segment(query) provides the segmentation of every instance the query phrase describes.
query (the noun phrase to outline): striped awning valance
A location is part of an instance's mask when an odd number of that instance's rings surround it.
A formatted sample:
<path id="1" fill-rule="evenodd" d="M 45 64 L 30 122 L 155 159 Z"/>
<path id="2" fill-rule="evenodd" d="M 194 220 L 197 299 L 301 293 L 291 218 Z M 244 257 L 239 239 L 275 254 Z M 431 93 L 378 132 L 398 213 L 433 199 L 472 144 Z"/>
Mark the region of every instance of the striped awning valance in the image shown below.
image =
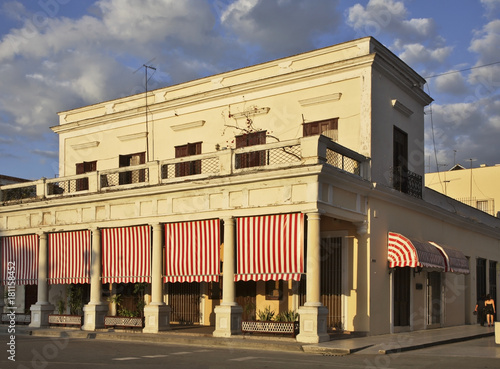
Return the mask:
<path id="1" fill-rule="evenodd" d="M 237 218 L 237 273 L 235 277 L 235 281 L 264 280 L 300 280 L 301 275 L 304 271 L 304 214 L 297 213 L 263 216 Z"/>
<path id="2" fill-rule="evenodd" d="M 433 245 L 441 252 L 444 259 L 445 265 L 445 272 L 448 272 L 464 274 L 470 274 L 469 265 L 469 261 L 461 251 L 457 250 L 441 244 L 438 244 L 434 242 L 429 242 Z"/>
<path id="3" fill-rule="evenodd" d="M 445 263 L 441 252 L 433 245 L 428 242 L 423 242 L 412 239 L 412 240 L 398 233 L 389 232 L 388 237 L 388 254 L 389 266 L 390 268 L 399 267 L 423 267 L 436 269 L 444 271 L 445 269 Z"/>
<path id="4" fill-rule="evenodd" d="M 48 284 L 81 284 L 90 283 L 91 240 L 91 233 L 88 229 L 84 231 L 78 231 L 55 233 L 49 234 L 49 240 L 48 247 L 49 259 Z"/>
<path id="5" fill-rule="evenodd" d="M 171 223 L 165 224 L 165 282 L 210 282 L 219 280 L 220 266 L 220 223 L 218 219 L 187 222 Z"/>
<path id="6" fill-rule="evenodd" d="M 117 228 L 102 229 L 102 283 L 151 283 L 151 233 L 150 226 L 145 226 L 140 226 Z"/>
<path id="7" fill-rule="evenodd" d="M 29 285 L 38 284 L 39 247 L 38 239 L 38 235 L 25 235 L 21 236 L 1 237 L 2 275 L 2 284 L 12 283 L 13 280 L 16 285 Z"/>

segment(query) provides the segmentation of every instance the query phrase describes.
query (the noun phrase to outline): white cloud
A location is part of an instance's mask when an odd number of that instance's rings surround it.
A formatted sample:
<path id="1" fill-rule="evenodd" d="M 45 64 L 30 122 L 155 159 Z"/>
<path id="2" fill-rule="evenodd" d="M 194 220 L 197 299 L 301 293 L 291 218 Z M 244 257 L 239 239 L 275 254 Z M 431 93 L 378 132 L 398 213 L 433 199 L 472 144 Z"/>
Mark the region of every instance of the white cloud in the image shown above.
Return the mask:
<path id="1" fill-rule="evenodd" d="M 388 46 L 406 62 L 413 67 L 420 65 L 428 68 L 444 62 L 452 52 L 453 48 L 445 45 L 443 38 L 438 34 L 435 21 L 431 18 L 409 18 L 410 15 L 403 1 L 391 0 L 371 0 L 364 6 L 357 4 L 347 10 L 347 23 L 361 36 L 369 35 L 378 38 L 387 38 L 392 43 Z"/>
<path id="2" fill-rule="evenodd" d="M 212 31 L 215 21 L 214 15 L 208 3 L 195 0 L 151 0 L 138 2 L 130 0 L 101 0 L 96 3 L 98 11 L 95 16 L 86 15 L 77 19 L 45 17 L 43 22 L 28 14 L 23 15 L 21 28 L 11 30 L 0 42 L 0 78 L 4 87 L 0 87 L 0 113 L 5 117 L 13 117 L 9 123 L 9 132 L 20 130 L 33 137 L 48 132 L 48 127 L 57 123 L 56 112 L 105 100 L 144 91 L 144 78 L 142 73 L 132 73 L 147 60 L 153 58 L 159 73 L 150 82 L 150 88 L 162 86 L 167 82 L 158 80 L 157 76 L 168 76 L 170 84 L 199 77 L 208 71 L 217 73 L 217 64 L 224 58 L 223 45 L 229 45 L 227 41 L 216 38 Z M 10 8 L 20 7 L 20 3 L 11 3 Z"/>
<path id="3" fill-rule="evenodd" d="M 442 93 L 446 94 L 457 95 L 462 95 L 468 92 L 468 87 L 465 79 L 462 74 L 452 70 L 446 72 L 447 74 L 436 77 L 434 81 L 433 92 L 440 94 Z"/>
<path id="4" fill-rule="evenodd" d="M 500 0 L 481 0 L 481 2 L 486 9 L 487 10 L 486 15 L 487 16 L 491 18 L 496 16 L 499 14 L 496 12 L 500 11 Z"/>
<path id="5" fill-rule="evenodd" d="M 426 47 L 425 45 L 416 43 L 417 44 L 407 44 L 403 46 L 403 50 L 399 56 L 403 60 L 410 65 L 414 66 L 418 64 L 427 65 L 437 65 L 443 63 L 448 57 L 451 53 L 453 49 L 452 47 L 430 48 Z"/>
<path id="6" fill-rule="evenodd" d="M 327 1 L 289 0 L 238 0 L 227 7 L 221 16 L 221 22 L 232 34 L 236 35 L 239 42 L 255 46 L 257 51 L 264 51 L 268 57 L 284 56 L 314 48 L 314 37 L 333 32 L 340 25 L 340 16 L 337 11 L 338 0 Z"/>

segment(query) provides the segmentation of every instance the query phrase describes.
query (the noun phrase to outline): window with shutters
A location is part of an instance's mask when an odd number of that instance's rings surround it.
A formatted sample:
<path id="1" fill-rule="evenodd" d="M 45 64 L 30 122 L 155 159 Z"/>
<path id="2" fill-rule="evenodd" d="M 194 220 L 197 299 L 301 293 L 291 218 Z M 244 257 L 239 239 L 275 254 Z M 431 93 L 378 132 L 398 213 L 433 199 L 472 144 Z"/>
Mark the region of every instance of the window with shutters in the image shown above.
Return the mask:
<path id="1" fill-rule="evenodd" d="M 258 166 L 262 166 L 266 164 L 266 150 L 258 151 L 238 154 L 236 156 L 236 169 L 245 168 Z M 266 143 L 266 135 L 267 131 L 259 131 L 257 132 L 247 133 L 242 135 L 236 136 L 236 148 L 240 148 L 257 145 L 264 144 Z"/>
<path id="2" fill-rule="evenodd" d="M 303 124 L 303 135 L 304 137 L 316 135 L 323 135 L 329 137 L 331 140 L 336 141 L 338 140 L 338 118 L 331 119 L 323 120 Z"/>
<path id="3" fill-rule="evenodd" d="M 201 160 L 195 160 L 193 161 L 188 161 L 180 163 L 176 163 L 175 168 L 175 176 L 178 177 L 193 175 L 197 174 L 201 174 Z M 178 158 L 186 157 L 201 154 L 202 142 L 198 142 L 194 143 L 189 143 L 185 145 L 177 146 L 175 148 L 175 157 Z"/>
<path id="4" fill-rule="evenodd" d="M 97 169 L 97 161 L 92 161 L 90 162 L 77 163 L 76 166 L 76 174 L 82 174 L 91 172 L 95 172 Z M 76 180 L 76 190 L 79 191 L 87 190 L 89 189 L 89 185 L 88 178 L 82 178 Z"/>
<path id="5" fill-rule="evenodd" d="M 145 169 L 141 169 L 139 170 L 133 170 L 119 173 L 119 185 L 128 184 L 141 182 L 145 182 L 146 174 Z M 119 155 L 119 167 L 127 167 L 145 164 L 145 151 L 144 152 L 126 155 Z"/>

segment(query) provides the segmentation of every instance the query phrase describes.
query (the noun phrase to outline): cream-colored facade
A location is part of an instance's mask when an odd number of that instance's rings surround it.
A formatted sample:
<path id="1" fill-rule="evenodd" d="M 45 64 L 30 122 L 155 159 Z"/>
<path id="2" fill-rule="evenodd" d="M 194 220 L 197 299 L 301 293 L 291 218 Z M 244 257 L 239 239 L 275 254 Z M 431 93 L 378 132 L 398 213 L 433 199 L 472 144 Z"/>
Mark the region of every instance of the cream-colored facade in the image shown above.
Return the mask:
<path id="1" fill-rule="evenodd" d="M 92 234 L 92 259 L 89 303 L 85 306 L 83 329 L 92 330 L 102 326 L 102 317 L 109 312 L 101 291 L 103 230 L 146 225 L 152 228 L 151 284 L 146 297 L 144 332 L 156 332 L 168 328 L 175 300 L 172 283 L 164 283 L 164 225 L 218 219 L 221 225 L 222 299 L 211 298 L 212 283 L 199 282 L 199 324 L 215 325 L 214 335 L 225 337 L 240 333 L 247 299 L 260 311 L 269 306 L 277 312 L 296 311 L 300 314 L 300 342 L 316 342 L 328 339 L 327 330 L 338 329 L 376 334 L 472 323 L 476 292 L 476 259 L 500 262 L 500 221 L 424 188 L 423 110 L 432 100 L 423 90 L 424 80 L 376 40 L 369 37 L 149 92 L 140 94 L 59 113 L 59 125 L 53 127 L 60 141 L 60 178 L 30 182 L 32 196 L 24 199 L 14 196 L 27 184 L 0 186 L 0 237 L 6 238 L 28 234 L 39 235 L 40 258 L 37 304 L 31 307 L 33 326 L 48 324 L 44 316 L 54 311 L 58 296 L 64 295 L 65 285 L 47 284 L 47 234 L 89 229 Z M 238 271 L 239 223 L 240 218 L 273 216 L 283 214 L 302 214 L 305 225 L 302 239 L 305 249 L 301 282 L 285 278 L 281 285 L 275 284 L 281 299 L 266 292 L 268 281 L 233 282 Z M 411 269 L 403 283 L 407 294 L 404 310 L 394 286 L 401 286 L 398 268 L 388 268 L 388 235 L 392 231 L 423 242 L 434 241 L 458 250 L 468 258 L 470 274 L 439 272 L 426 268 Z M 485 282 L 490 289 L 498 284 L 498 271 Z M 427 287 L 429 277 L 434 281 L 434 292 Z"/>
<path id="2" fill-rule="evenodd" d="M 500 165 L 489 166 L 485 165 L 475 168 L 465 168 L 456 164 L 450 171 L 426 173 L 425 178 L 427 187 L 444 194 L 459 201 L 463 202 L 470 206 L 477 208 L 493 216 L 498 216 L 500 200 L 500 192 L 497 185 L 500 180 Z"/>

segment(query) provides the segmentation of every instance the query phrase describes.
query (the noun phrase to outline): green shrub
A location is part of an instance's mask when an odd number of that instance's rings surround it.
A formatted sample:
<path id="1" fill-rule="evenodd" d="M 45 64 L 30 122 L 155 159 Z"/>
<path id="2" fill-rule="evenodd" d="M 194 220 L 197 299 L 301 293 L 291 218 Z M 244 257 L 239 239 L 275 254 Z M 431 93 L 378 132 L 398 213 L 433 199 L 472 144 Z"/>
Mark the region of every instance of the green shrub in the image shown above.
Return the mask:
<path id="1" fill-rule="evenodd" d="M 263 321 L 272 321 L 275 314 L 274 310 L 271 310 L 270 306 L 268 306 L 263 310 L 265 311 L 259 310 L 257 314 L 258 318 L 258 320 Z"/>
<path id="2" fill-rule="evenodd" d="M 298 313 L 292 310 L 288 310 L 290 311 L 285 311 L 280 313 L 275 317 L 275 321 L 280 322 L 294 322 L 298 320 Z"/>

